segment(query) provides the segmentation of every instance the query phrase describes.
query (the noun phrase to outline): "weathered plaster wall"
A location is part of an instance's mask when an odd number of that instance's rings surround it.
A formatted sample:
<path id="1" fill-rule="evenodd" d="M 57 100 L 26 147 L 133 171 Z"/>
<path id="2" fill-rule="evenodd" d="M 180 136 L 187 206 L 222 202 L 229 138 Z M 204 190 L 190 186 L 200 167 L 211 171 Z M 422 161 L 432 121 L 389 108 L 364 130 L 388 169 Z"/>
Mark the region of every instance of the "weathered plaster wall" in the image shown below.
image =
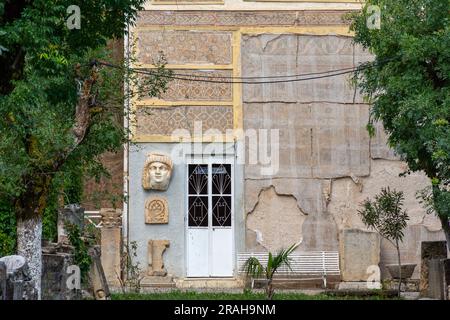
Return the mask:
<path id="1" fill-rule="evenodd" d="M 185 194 L 185 165 L 176 165 L 171 185 L 165 194 L 168 198 L 170 211 L 169 224 L 160 226 L 145 225 L 143 207 L 147 194 L 140 188 L 140 176 L 145 153 L 151 150 L 169 153 L 177 144 L 160 143 L 170 138 L 171 130 L 179 128 L 192 129 L 193 121 L 200 118 L 207 128 L 217 127 L 222 131 L 231 127 L 249 129 L 278 129 L 280 133 L 279 171 L 269 175 L 261 173 L 262 166 L 248 164 L 236 167 L 235 186 L 235 234 L 236 252 L 275 250 L 301 240 L 300 250 L 339 250 L 340 235 L 344 229 L 366 230 L 357 215 L 358 203 L 378 193 L 380 188 L 387 185 L 405 191 L 407 208 L 411 216 L 402 253 L 406 262 L 418 262 L 420 240 L 443 238 L 436 217 L 426 215 L 413 194 L 428 183 L 424 175 L 414 174 L 404 178 L 397 176 L 407 168 L 386 145 L 386 136 L 379 124 L 376 128 L 376 136 L 370 138 L 366 130 L 370 110 L 360 94 L 350 83 L 348 74 L 313 80 L 260 85 L 212 84 L 193 85 L 189 82 L 173 81 L 168 92 L 159 99 L 145 99 L 136 103 L 142 108 L 148 108 L 150 115 L 137 114 L 139 142 L 140 150 L 130 152 L 130 240 L 137 239 L 140 244 L 139 260 L 146 265 L 146 246 L 149 239 L 171 239 L 171 247 L 166 251 L 165 262 L 169 273 L 178 276 L 184 275 L 184 205 L 179 196 Z M 151 58 L 158 49 L 164 49 L 169 60 L 169 66 L 179 73 L 218 75 L 222 74 L 248 77 L 301 74 L 355 67 L 371 58 L 369 54 L 353 44 L 347 26 L 342 20 L 343 10 L 357 9 L 361 4 L 288 2 L 278 3 L 225 0 L 224 5 L 148 5 L 152 10 L 141 13 L 132 34 L 138 39 L 138 61 L 150 68 Z M 385 241 L 381 241 L 381 264 L 395 262 L 394 251 Z M 367 255 L 372 259 L 379 254 L 376 250 Z M 304 10 L 312 8 L 326 10 L 316 11 Z M 247 154 L 255 150 L 247 148 Z"/>
<path id="2" fill-rule="evenodd" d="M 163 153 L 167 155 L 172 155 L 173 150 L 183 150 L 187 153 L 196 153 L 189 143 L 184 145 L 183 149 L 179 143 L 145 143 L 134 147 L 130 150 L 129 201 L 129 242 L 136 241 L 138 245 L 137 260 L 145 271 L 148 265 L 147 246 L 149 240 L 170 240 L 170 245 L 164 253 L 163 261 L 169 275 L 176 277 L 184 277 L 186 272 L 185 267 L 186 263 L 185 230 L 185 218 L 187 210 L 185 201 L 186 187 L 186 163 L 177 161 L 173 156 L 174 164 L 170 185 L 167 191 L 143 190 L 141 183 L 142 171 L 147 153 L 152 152 Z M 235 178 L 235 195 L 234 212 L 235 216 L 234 233 L 237 253 L 244 251 L 245 239 L 242 183 L 243 177 L 243 166 L 236 165 L 234 170 Z M 151 196 L 161 196 L 167 199 L 169 207 L 169 224 L 145 224 L 145 200 Z M 234 148 L 231 143 L 225 147 L 225 154 L 234 154 Z M 184 156 L 182 151 L 176 155 Z"/>
<path id="3" fill-rule="evenodd" d="M 408 211 L 410 218 L 402 251 L 404 262 L 419 263 L 421 241 L 444 238 L 440 231 L 440 223 L 436 217 L 427 215 L 416 197 L 416 192 L 429 184 L 427 177 L 420 173 L 399 177 L 408 168 L 386 144 L 386 136 L 381 125 L 377 124 L 374 137 L 370 138 L 366 129 L 369 116 L 369 106 L 364 104 L 361 96 L 350 83 L 348 75 L 298 82 L 243 86 L 244 116 L 244 128 L 280 129 L 280 140 L 279 171 L 269 176 L 261 175 L 261 165 L 246 165 L 245 178 L 247 225 L 247 247 L 249 251 L 275 250 L 301 240 L 301 245 L 298 250 L 338 250 L 342 229 L 356 229 L 367 231 L 357 214 L 361 202 L 368 197 L 373 198 L 382 187 L 389 186 L 405 193 L 405 207 Z M 260 34 L 256 35 L 244 35 L 242 39 L 242 54 L 243 76 L 286 75 L 354 67 L 370 59 L 370 55 L 353 44 L 351 38 L 333 35 L 323 36 L 287 34 Z M 381 240 L 381 260 L 379 248 L 369 254 L 370 259 L 381 262 L 383 276 L 387 275 L 383 266 L 387 263 L 396 263 L 395 251 L 388 242 Z M 364 280 L 365 266 L 359 272 L 356 278 Z M 356 273 L 349 268 L 348 273 Z"/>
<path id="4" fill-rule="evenodd" d="M 302 82 L 267 84 L 260 86 L 243 86 L 244 112 L 244 129 L 260 128 L 280 130 L 279 152 L 279 171 L 270 176 L 261 176 L 261 165 L 247 165 L 245 173 L 246 207 L 248 226 L 254 233 L 256 230 L 252 223 L 255 203 L 267 201 L 259 191 L 272 185 L 279 194 L 295 196 L 300 211 L 306 214 L 300 233 L 289 237 L 303 240 L 298 250 L 338 250 L 338 229 L 333 217 L 326 210 L 331 190 L 331 178 L 366 176 L 370 174 L 370 149 L 369 137 L 365 127 L 368 120 L 369 108 L 361 100 L 345 75 Z M 284 34 L 277 35 L 263 34 L 242 37 L 243 76 L 285 75 L 316 72 L 353 67 L 362 54 L 360 50 L 356 50 L 349 37 Z M 285 245 L 276 234 L 263 234 L 262 238 L 270 245 L 271 250 Z M 269 206 L 266 210 L 259 209 L 257 215 L 271 225 Z M 296 233 L 287 226 L 278 227 L 279 232 Z M 285 210 L 283 214 L 290 216 Z"/>
<path id="5" fill-rule="evenodd" d="M 274 187 L 272 186 L 267 189 L 261 190 L 258 199 L 260 199 L 252 213 L 247 220 L 247 227 L 252 230 L 257 234 L 257 243 L 272 251 L 276 250 L 280 246 L 287 247 L 295 243 L 302 241 L 302 227 L 305 220 L 306 216 L 300 209 L 294 196 L 290 195 L 281 195 L 276 192 Z"/>

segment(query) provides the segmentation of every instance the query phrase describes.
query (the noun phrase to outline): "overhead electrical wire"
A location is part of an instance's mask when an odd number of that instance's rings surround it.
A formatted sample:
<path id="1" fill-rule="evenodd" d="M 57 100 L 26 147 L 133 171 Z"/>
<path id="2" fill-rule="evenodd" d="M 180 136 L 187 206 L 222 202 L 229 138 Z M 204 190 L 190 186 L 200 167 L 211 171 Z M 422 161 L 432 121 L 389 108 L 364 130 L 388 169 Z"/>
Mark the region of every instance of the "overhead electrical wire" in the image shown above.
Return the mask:
<path id="1" fill-rule="evenodd" d="M 362 64 L 356 67 L 337 69 L 320 72 L 306 73 L 302 74 L 278 76 L 247 77 L 217 77 L 183 74 L 172 73 L 171 75 L 160 74 L 156 72 L 133 68 L 128 69 L 138 74 L 157 76 L 164 78 L 186 81 L 199 82 L 226 84 L 264 84 L 281 83 L 296 82 L 319 79 L 338 76 L 355 72 L 374 67 L 376 65 L 384 61 L 380 61 L 372 64 Z M 125 67 L 105 62 L 95 60 L 92 64 L 97 64 L 118 69 L 123 69 Z M 295 78 L 293 79 L 274 80 L 264 81 L 248 81 L 244 80 L 240 81 L 234 81 L 233 79 L 273 79 L 281 78 Z M 232 79 L 231 81 L 215 80 L 211 79 Z M 388 58 L 384 60 L 389 61 L 396 58 Z M 312 75 L 314 77 L 308 77 Z"/>

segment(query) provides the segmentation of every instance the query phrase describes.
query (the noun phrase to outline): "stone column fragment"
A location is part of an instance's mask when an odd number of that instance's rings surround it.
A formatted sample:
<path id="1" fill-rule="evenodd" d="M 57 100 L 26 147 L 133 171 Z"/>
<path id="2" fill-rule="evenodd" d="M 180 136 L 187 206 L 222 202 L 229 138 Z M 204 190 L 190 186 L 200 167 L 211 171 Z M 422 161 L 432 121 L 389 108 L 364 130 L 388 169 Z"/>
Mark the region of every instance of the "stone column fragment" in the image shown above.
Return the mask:
<path id="1" fill-rule="evenodd" d="M 121 260 L 122 236 L 121 234 L 122 210 L 109 208 L 102 208 L 100 211 L 102 221 L 101 236 L 101 263 L 103 267 L 106 279 L 109 285 L 114 287 L 120 285 L 119 279 L 121 275 L 121 269 L 120 264 Z"/>
<path id="2" fill-rule="evenodd" d="M 169 240 L 149 240 L 148 245 L 148 276 L 166 276 L 167 272 L 164 266 L 163 257 L 164 251 L 168 248 L 170 244 Z"/>

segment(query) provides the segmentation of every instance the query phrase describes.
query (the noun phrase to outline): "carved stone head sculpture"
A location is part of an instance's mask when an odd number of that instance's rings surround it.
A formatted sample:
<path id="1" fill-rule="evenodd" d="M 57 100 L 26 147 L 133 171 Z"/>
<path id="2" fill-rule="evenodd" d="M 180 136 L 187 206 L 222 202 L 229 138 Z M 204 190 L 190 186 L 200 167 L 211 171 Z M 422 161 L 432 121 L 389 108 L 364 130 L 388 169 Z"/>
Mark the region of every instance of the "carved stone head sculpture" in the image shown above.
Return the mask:
<path id="1" fill-rule="evenodd" d="M 173 167 L 173 163 L 171 159 L 167 156 L 162 154 L 153 153 L 149 153 L 146 160 L 142 176 L 142 184 L 144 189 L 149 190 L 167 190 L 170 180 Z"/>

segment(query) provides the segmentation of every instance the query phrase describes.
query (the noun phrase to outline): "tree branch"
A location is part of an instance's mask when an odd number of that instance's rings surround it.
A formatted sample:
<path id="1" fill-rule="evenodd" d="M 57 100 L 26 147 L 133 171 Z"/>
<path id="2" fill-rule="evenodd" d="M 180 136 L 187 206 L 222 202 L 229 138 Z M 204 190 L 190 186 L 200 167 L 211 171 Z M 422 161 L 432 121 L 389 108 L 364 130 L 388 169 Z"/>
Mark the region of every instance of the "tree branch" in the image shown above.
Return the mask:
<path id="1" fill-rule="evenodd" d="M 68 148 L 66 152 L 61 153 L 54 163 L 53 169 L 56 171 L 61 167 L 72 152 L 82 143 L 91 124 L 91 109 L 90 111 L 91 104 L 92 90 L 94 86 L 98 79 L 98 68 L 94 65 L 91 70 L 90 76 L 83 81 L 81 92 L 76 108 L 75 113 L 75 121 L 73 126 L 71 130 L 74 136 L 74 142 L 72 146 Z"/>

